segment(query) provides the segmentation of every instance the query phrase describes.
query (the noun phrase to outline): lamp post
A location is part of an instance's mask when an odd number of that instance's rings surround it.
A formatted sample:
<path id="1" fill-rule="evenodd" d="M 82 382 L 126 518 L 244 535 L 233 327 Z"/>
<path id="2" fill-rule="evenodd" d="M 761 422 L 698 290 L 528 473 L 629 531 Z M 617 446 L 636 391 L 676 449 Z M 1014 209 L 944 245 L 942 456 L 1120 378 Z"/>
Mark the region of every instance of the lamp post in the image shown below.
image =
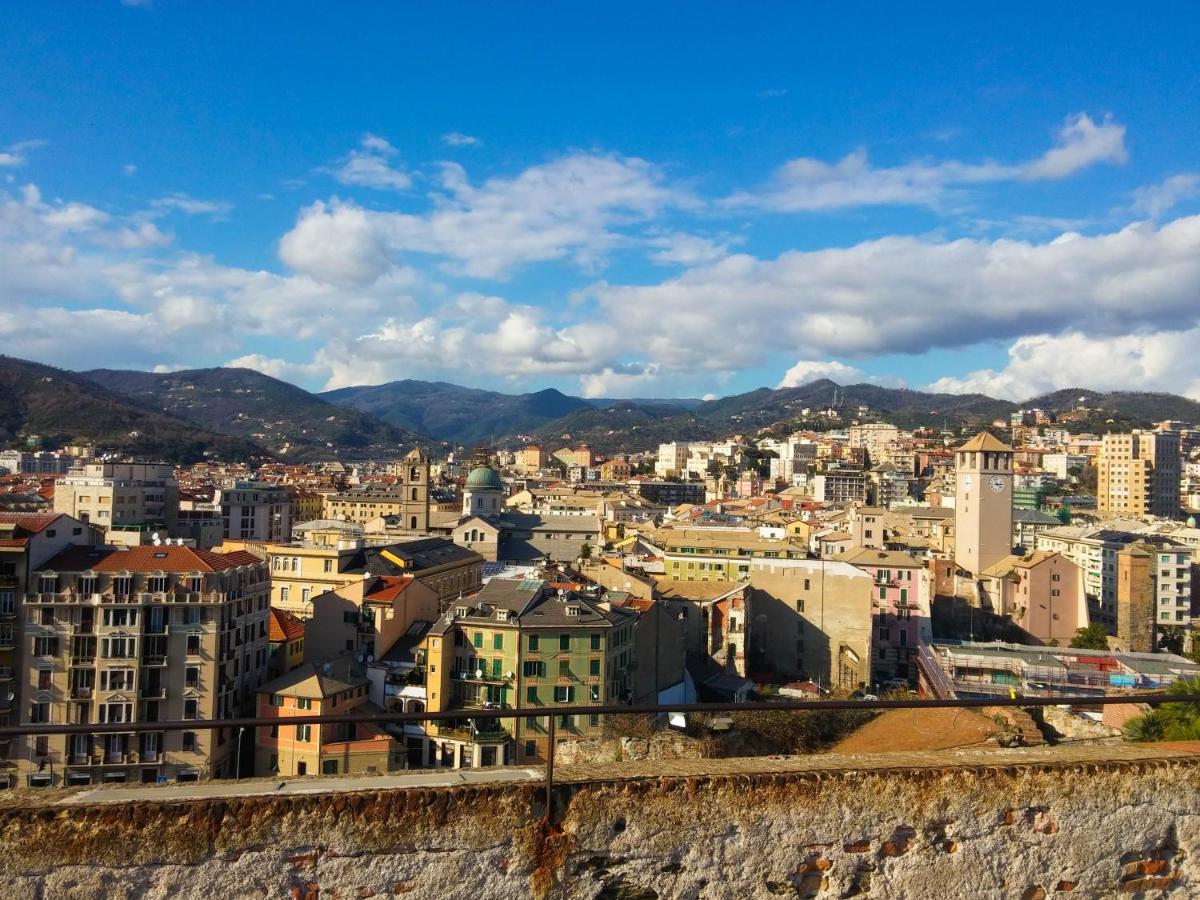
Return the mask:
<path id="1" fill-rule="evenodd" d="M 246 727 L 239 727 L 238 734 L 235 769 L 235 782 L 240 780 L 240 760 L 241 756 L 242 738 Z"/>

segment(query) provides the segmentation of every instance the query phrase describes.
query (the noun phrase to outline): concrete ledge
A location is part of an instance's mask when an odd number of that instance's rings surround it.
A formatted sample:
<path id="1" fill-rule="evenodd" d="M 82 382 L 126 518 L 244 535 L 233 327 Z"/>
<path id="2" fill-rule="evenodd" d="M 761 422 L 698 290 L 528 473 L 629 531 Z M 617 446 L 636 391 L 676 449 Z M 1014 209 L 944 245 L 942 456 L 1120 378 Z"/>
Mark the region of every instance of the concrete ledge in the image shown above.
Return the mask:
<path id="1" fill-rule="evenodd" d="M 751 897 L 1046 897 L 1052 894 L 1159 896 L 1200 894 L 1200 745 L 1120 745 L 1115 746 L 660 762 L 562 768 L 550 823 L 543 821 L 544 792 L 540 781 L 519 780 L 460 786 L 168 799 L 147 788 L 146 799 L 119 803 L 71 802 L 67 792 L 9 797 L 0 811 L 0 885 L 9 900 L 26 897 L 359 897 L 382 896 Z"/>

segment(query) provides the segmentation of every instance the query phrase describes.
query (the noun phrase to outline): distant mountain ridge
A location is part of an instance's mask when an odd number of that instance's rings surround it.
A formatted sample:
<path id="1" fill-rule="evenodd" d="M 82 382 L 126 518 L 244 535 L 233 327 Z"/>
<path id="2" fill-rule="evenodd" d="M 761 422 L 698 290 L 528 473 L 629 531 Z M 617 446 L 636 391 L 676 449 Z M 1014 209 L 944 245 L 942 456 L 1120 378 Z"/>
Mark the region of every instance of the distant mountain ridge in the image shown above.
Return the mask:
<path id="1" fill-rule="evenodd" d="M 101 448 L 169 462 L 190 463 L 206 458 L 237 459 L 268 458 L 270 453 L 252 441 L 221 434 L 133 402 L 79 374 L 15 358 L 0 356 L 0 444 L 28 445 L 28 438 L 35 436 L 45 445 L 54 447 L 74 443 L 93 443 Z"/>
<path id="2" fill-rule="evenodd" d="M 1200 402 L 1167 393 L 1063 389 L 1016 403 L 979 394 L 956 395 L 860 384 L 843 386 L 824 379 L 793 388 L 763 388 L 712 400 L 584 399 L 553 390 L 513 394 L 412 379 L 314 394 L 251 369 L 212 368 L 166 373 L 114 370 L 72 373 L 0 356 L 0 442 L 12 442 L 18 434 L 34 432 L 47 436 L 104 438 L 117 448 L 152 446 L 148 439 L 121 438 L 121 429 L 158 434 L 181 459 L 203 453 L 271 454 L 297 460 L 378 458 L 418 444 L 518 446 L 526 438 L 552 445 L 589 443 L 597 452 L 653 449 L 660 441 L 712 439 L 791 427 L 836 402 L 844 422 L 857 418 L 860 405 L 868 408 L 867 418 L 889 421 L 901 427 L 981 426 L 1024 407 L 1062 415 L 1082 404 L 1094 410 L 1085 425 L 1140 427 L 1171 418 L 1200 424 Z M 58 383 L 59 392 L 43 387 L 42 377 Z"/>
<path id="3" fill-rule="evenodd" d="M 394 455 L 399 449 L 430 441 L 425 435 L 387 423 L 357 409 L 333 404 L 294 385 L 248 368 L 211 368 L 162 373 L 101 369 L 80 374 L 110 390 L 149 407 L 217 432 L 254 441 L 281 458 L 301 461 L 339 457 L 364 458 Z"/>

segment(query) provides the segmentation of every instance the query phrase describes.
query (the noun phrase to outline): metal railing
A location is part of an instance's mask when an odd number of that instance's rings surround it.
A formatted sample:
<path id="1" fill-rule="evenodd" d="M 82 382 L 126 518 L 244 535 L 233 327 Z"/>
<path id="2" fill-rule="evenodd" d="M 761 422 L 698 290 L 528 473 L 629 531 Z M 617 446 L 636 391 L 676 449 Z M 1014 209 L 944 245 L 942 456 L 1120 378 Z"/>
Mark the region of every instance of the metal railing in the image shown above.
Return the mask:
<path id="1" fill-rule="evenodd" d="M 545 814 L 548 819 L 552 808 L 556 741 L 560 718 L 587 715 L 663 715 L 700 713 L 777 711 L 871 710 L 1010 707 L 1093 706 L 1142 703 L 1154 707 L 1166 703 L 1200 703 L 1200 694 L 1172 694 L 1159 692 L 1101 696 L 952 698 L 838 699 L 712 703 L 632 705 L 553 705 L 528 708 L 453 710 L 430 712 L 355 712 L 285 717 L 245 717 L 217 720 L 191 719 L 158 722 L 26 724 L 0 727 L 0 745 L 15 737 L 86 734 L 91 735 L 228 729 L 233 730 L 289 726 L 364 723 L 404 725 L 426 722 L 460 722 L 465 719 L 494 721 L 508 719 L 546 719 L 547 749 L 545 767 Z M 491 733 L 491 728 L 479 729 Z"/>

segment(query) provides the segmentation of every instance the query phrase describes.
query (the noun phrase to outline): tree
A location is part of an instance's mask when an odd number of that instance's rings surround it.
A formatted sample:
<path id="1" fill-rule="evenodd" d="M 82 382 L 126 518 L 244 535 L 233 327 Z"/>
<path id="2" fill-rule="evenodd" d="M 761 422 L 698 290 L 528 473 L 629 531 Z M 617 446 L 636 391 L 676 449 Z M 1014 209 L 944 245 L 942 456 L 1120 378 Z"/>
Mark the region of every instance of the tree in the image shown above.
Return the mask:
<path id="1" fill-rule="evenodd" d="M 1200 703 L 1190 702 L 1168 702 L 1149 712 L 1126 723 L 1124 733 L 1127 740 L 1134 741 L 1188 741 L 1200 739 Z M 1194 695 L 1200 692 L 1200 679 L 1186 678 L 1177 681 L 1168 688 L 1167 696 Z"/>
<path id="2" fill-rule="evenodd" d="M 1092 623 L 1086 627 L 1078 629 L 1075 636 L 1069 644 L 1070 648 L 1079 649 L 1108 650 L 1107 631 L 1101 623 Z"/>
<path id="3" fill-rule="evenodd" d="M 590 559 L 593 551 L 591 545 L 585 542 L 580 548 L 579 555 L 582 560 L 586 561 Z"/>

